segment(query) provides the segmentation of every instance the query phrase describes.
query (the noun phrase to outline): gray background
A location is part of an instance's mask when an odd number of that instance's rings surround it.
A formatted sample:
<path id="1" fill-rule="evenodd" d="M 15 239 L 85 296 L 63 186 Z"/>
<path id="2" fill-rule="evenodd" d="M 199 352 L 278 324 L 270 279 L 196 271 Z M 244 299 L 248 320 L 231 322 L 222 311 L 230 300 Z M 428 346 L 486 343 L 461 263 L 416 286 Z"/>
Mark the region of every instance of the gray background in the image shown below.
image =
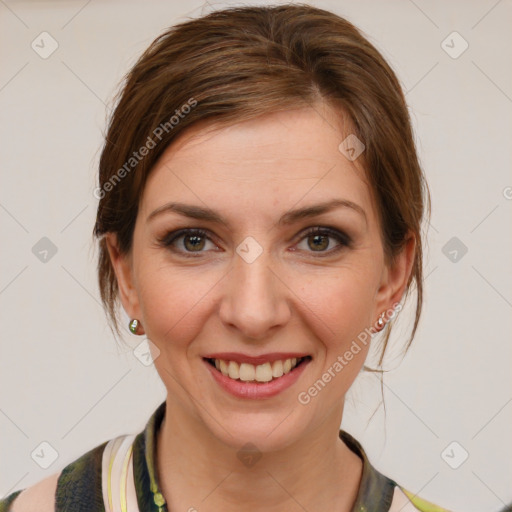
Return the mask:
<path id="1" fill-rule="evenodd" d="M 432 192 L 433 206 L 425 274 L 426 301 L 423 320 L 412 348 L 402 362 L 397 348 L 387 366 L 400 369 L 387 373 L 384 388 L 387 416 L 379 406 L 380 384 L 373 375 L 363 374 L 351 391 L 342 426 L 360 440 L 377 468 L 410 490 L 445 507 L 460 511 L 495 511 L 512 500 L 511 375 L 511 227 L 512 187 L 510 142 L 512 135 L 512 2 L 504 0 L 456 1 L 310 1 L 344 16 L 357 25 L 382 52 L 399 75 L 407 94 L 421 158 Z M 1 144 L 0 233 L 2 244 L 0 284 L 1 344 L 0 369 L 0 497 L 58 471 L 85 451 L 118 434 L 139 432 L 166 392 L 152 365 L 144 366 L 132 351 L 142 340 L 126 334 L 127 347 L 117 346 L 105 321 L 96 284 L 94 247 L 91 237 L 97 203 L 93 191 L 105 120 L 120 79 L 146 47 L 166 26 L 229 4 L 216 2 L 138 1 L 0 1 L 0 74 Z M 58 43 L 56 51 L 45 59 L 40 55 Z M 54 255 L 50 248 L 46 236 L 58 251 Z"/>

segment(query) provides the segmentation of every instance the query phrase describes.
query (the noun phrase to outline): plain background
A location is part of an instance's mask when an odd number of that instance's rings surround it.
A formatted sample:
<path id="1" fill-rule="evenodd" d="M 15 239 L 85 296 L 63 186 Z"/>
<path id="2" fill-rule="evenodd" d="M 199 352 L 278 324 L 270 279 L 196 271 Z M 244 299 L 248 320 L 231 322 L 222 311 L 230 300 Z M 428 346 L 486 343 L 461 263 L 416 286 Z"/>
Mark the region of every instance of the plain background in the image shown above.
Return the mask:
<path id="1" fill-rule="evenodd" d="M 386 417 L 379 405 L 380 385 L 373 375 L 364 375 L 354 384 L 342 426 L 360 440 L 376 467 L 408 489 L 449 509 L 467 512 L 496 511 L 512 499 L 512 440 L 510 434 L 512 414 L 511 357 L 512 259 L 511 216 L 512 60 L 512 2 L 504 0 L 456 1 L 311 1 L 348 18 L 366 34 L 393 66 L 406 90 L 421 159 L 432 191 L 433 207 L 425 269 L 426 300 L 422 322 L 412 347 L 402 363 L 397 355 L 407 329 L 397 330 L 395 356 L 384 382 Z M 97 203 L 93 191 L 106 116 L 122 76 L 154 38 L 167 26 L 233 3 L 160 1 L 0 1 L 0 70 L 1 150 L 0 227 L 2 253 L 0 281 L 1 348 L 0 363 L 0 496 L 28 486 L 57 471 L 88 450 L 118 434 L 140 432 L 153 410 L 165 399 L 165 390 L 153 366 L 144 366 L 132 353 L 141 340 L 126 333 L 127 346 L 118 348 L 107 325 L 99 300 L 95 271 L 95 255 L 91 236 Z M 59 46 L 46 60 L 30 47 L 47 31 Z M 58 251 L 42 262 L 34 247 L 45 236 Z M 48 469 L 42 469 L 30 454 L 51 457 L 52 449 L 59 455 Z M 456 470 L 449 466 L 461 461 L 465 450 L 469 456 Z M 453 58 L 466 44 L 470 45 L 459 57 Z"/>

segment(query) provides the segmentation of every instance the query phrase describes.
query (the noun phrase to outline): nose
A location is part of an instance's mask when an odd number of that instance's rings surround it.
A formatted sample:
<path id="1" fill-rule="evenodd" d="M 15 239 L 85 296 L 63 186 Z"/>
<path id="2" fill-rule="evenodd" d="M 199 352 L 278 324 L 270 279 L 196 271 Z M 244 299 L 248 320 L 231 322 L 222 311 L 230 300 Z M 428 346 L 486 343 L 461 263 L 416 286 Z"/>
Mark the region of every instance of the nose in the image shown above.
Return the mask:
<path id="1" fill-rule="evenodd" d="M 290 319 L 289 289 L 285 284 L 284 276 L 280 276 L 279 267 L 271 262 L 265 251 L 254 261 L 250 262 L 236 254 L 230 271 L 224 280 L 223 294 L 219 314 L 223 323 L 231 329 L 237 329 L 244 338 L 255 340 L 268 339 L 276 329 L 285 325 Z"/>

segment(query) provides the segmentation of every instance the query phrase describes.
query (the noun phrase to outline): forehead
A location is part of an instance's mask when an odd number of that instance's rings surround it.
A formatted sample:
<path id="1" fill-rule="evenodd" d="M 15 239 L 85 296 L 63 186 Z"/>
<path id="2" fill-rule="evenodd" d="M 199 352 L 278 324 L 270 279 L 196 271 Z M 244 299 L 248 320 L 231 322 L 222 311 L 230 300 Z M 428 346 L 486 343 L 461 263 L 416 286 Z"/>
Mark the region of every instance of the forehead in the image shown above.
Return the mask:
<path id="1" fill-rule="evenodd" d="M 218 125 L 194 126 L 188 130 L 166 150 L 153 170 L 146 185 L 141 208 L 146 213 L 167 201 L 176 200 L 216 208 L 240 205 L 252 209 L 246 213 L 269 213 L 275 208 L 285 209 L 294 206 L 305 206 L 330 199 L 347 199 L 362 206 L 366 210 L 373 209 L 370 190 L 360 161 L 350 161 L 338 148 L 350 132 L 350 125 L 329 109 L 320 107 L 308 108 L 273 113 L 254 119 L 226 126 Z"/>

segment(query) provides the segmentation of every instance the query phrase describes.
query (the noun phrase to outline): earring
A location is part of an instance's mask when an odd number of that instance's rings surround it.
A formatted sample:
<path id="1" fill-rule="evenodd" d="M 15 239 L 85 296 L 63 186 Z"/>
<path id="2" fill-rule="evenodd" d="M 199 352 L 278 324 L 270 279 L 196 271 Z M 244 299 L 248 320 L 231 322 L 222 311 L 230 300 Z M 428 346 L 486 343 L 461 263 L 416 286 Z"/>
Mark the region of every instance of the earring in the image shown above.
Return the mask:
<path id="1" fill-rule="evenodd" d="M 377 326 L 379 330 L 383 329 L 384 325 L 385 325 L 384 318 L 383 318 L 385 314 L 384 311 L 379 317 L 377 321 Z"/>
<path id="2" fill-rule="evenodd" d="M 140 323 L 139 320 L 135 319 L 131 319 L 129 323 L 129 329 L 132 334 L 137 335 L 138 328 Z"/>

